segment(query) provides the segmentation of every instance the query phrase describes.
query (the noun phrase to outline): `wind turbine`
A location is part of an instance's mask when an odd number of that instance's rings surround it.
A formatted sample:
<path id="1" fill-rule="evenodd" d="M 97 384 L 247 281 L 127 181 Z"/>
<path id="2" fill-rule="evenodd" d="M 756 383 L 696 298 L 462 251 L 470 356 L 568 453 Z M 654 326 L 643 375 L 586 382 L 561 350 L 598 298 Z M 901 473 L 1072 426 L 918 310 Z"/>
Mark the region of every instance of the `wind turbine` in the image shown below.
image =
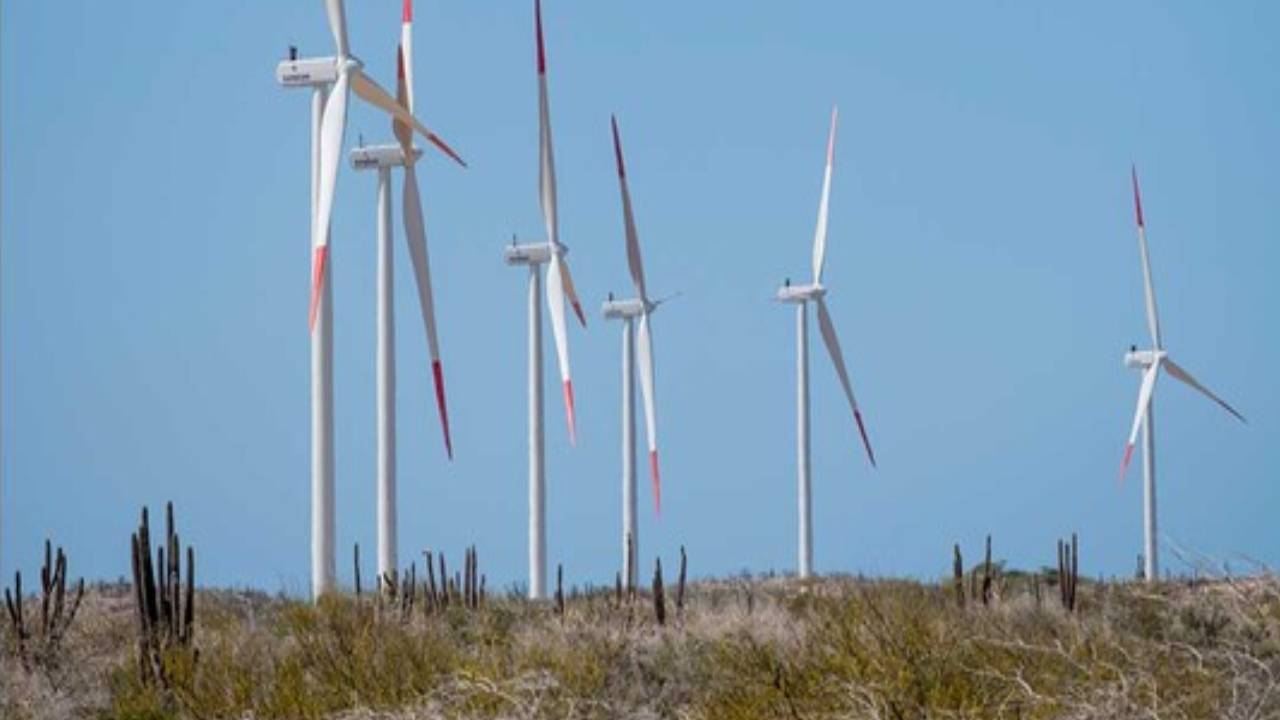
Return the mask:
<path id="1" fill-rule="evenodd" d="M 308 87 L 312 89 L 312 109 L 311 238 L 312 242 L 311 293 L 308 321 L 311 336 L 312 442 L 312 595 L 317 598 L 333 589 L 335 573 L 334 542 L 334 488 L 331 264 L 328 249 L 331 218 L 342 142 L 345 130 L 348 92 L 353 89 L 361 98 L 412 127 L 461 164 L 459 157 L 363 71 L 363 63 L 350 53 L 343 0 L 326 0 L 325 6 L 337 53 L 334 57 L 300 59 L 292 47 L 289 58 L 277 66 L 277 80 L 286 87 Z"/>
<path id="2" fill-rule="evenodd" d="M 1153 393 L 1161 366 L 1171 375 L 1212 400 L 1241 422 L 1247 422 L 1242 415 L 1203 385 L 1170 358 L 1162 343 L 1145 232 L 1145 225 L 1136 168 L 1132 168 L 1131 173 L 1140 255 L 1142 265 L 1147 322 L 1153 348 L 1146 350 L 1137 350 L 1135 346 L 1123 356 L 1126 367 L 1141 369 L 1143 374 L 1139 392 L 1136 411 L 1120 469 L 1120 480 L 1123 480 L 1130 462 L 1139 430 L 1143 432 L 1144 526 L 1144 577 L 1149 583 L 1158 579 L 1154 420 Z"/>
<path id="3" fill-rule="evenodd" d="M 831 179 L 838 110 L 833 108 L 827 150 L 825 171 L 812 257 L 813 281 L 807 285 L 793 285 L 788 281 L 777 292 L 777 301 L 797 305 L 797 442 L 798 446 L 799 578 L 808 578 L 812 572 L 812 533 L 811 506 L 807 303 L 816 303 L 820 331 L 855 419 L 861 439 L 873 467 L 876 460 L 868 439 L 862 416 L 856 401 L 834 325 L 824 299 L 827 289 L 821 282 L 825 254 Z"/>
<path id="4" fill-rule="evenodd" d="M 585 327 L 585 319 L 565 258 L 569 249 L 559 241 L 554 164 L 548 100 L 545 53 L 539 0 L 535 0 L 536 61 L 539 96 L 539 134 L 540 154 L 539 193 L 547 240 L 541 243 L 513 243 L 504 249 L 503 258 L 508 265 L 529 267 L 528 312 L 529 334 L 528 342 L 529 504 L 528 548 L 529 576 L 528 596 L 532 599 L 546 598 L 545 519 L 545 486 L 541 320 L 539 297 L 541 293 L 541 265 L 548 265 L 546 299 L 558 358 L 570 443 L 576 443 L 574 400 L 569 361 L 565 301 L 569 301 L 581 324 Z"/>
<path id="5" fill-rule="evenodd" d="M 414 166 L 423 153 L 413 146 L 412 130 L 402 122 L 393 119 L 392 127 L 398 143 L 355 148 L 349 155 L 354 170 L 376 170 L 378 179 L 377 200 L 377 329 L 376 352 L 377 424 L 377 524 L 379 577 L 393 576 L 398 571 L 397 550 L 395 386 L 396 381 L 393 294 L 393 261 L 390 186 L 392 167 L 404 167 L 403 212 L 405 235 L 414 272 L 431 361 L 436 403 L 447 454 L 452 460 L 452 450 L 423 216 Z M 413 112 L 412 62 L 412 0 L 404 0 L 401 44 L 397 54 L 397 102 Z"/>
<path id="6" fill-rule="evenodd" d="M 602 306 L 605 319 L 617 319 L 623 322 L 622 353 L 622 422 L 623 572 L 628 588 L 638 585 L 638 571 L 634 561 L 639 555 L 639 546 L 636 499 L 635 435 L 634 420 L 634 361 L 638 355 L 648 443 L 650 473 L 656 512 L 661 510 L 661 493 L 654 399 L 654 362 L 649 318 L 664 300 L 651 301 L 647 292 L 637 233 L 631 205 L 619 133 L 616 118 L 611 118 L 613 139 L 624 221 L 625 242 L 629 271 L 638 296 L 632 299 L 616 300 L 611 296 Z M 637 345 L 633 353 L 633 327 L 638 317 Z"/>

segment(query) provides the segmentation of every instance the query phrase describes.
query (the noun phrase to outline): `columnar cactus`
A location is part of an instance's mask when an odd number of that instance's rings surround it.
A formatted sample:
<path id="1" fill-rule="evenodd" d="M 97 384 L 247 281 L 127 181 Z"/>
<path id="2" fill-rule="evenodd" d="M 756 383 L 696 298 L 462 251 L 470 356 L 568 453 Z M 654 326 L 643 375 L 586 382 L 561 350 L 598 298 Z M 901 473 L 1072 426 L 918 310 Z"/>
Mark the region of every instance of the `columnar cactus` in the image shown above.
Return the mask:
<path id="1" fill-rule="evenodd" d="M 144 682 L 158 682 L 167 687 L 167 679 L 164 671 L 163 654 L 172 648 L 190 648 L 193 639 L 194 621 L 194 548 L 186 547 L 186 571 L 184 585 L 181 559 L 181 545 L 174 526 L 172 502 L 166 508 L 166 536 L 164 545 L 157 548 L 155 565 L 151 559 L 151 545 L 148 510 L 142 509 L 140 527 L 131 537 L 135 616 L 138 622 L 139 672 Z"/>
<path id="2" fill-rule="evenodd" d="M 661 559 L 657 557 L 653 582 L 653 599 L 656 619 L 659 625 L 665 625 L 666 611 L 663 580 L 662 573 Z"/>
<path id="3" fill-rule="evenodd" d="M 680 549 L 680 567 L 678 577 L 678 581 L 676 599 L 676 605 L 677 617 L 683 618 L 684 601 L 686 582 L 687 558 L 683 544 Z"/>
<path id="4" fill-rule="evenodd" d="M 1078 536 L 1073 532 L 1069 546 L 1065 540 L 1058 540 L 1058 576 L 1060 597 L 1063 607 L 1069 612 L 1074 612 L 1076 605 L 1076 595 L 1078 580 Z"/>
<path id="5" fill-rule="evenodd" d="M 68 609 L 66 604 L 67 558 L 61 546 L 54 555 L 51 542 L 46 540 L 43 566 L 41 572 L 41 610 L 39 624 L 33 628 L 27 626 L 30 620 L 24 612 L 21 573 L 16 573 L 13 593 L 5 589 L 5 601 L 14 640 L 13 652 L 25 670 L 30 671 L 34 665 L 46 668 L 56 667 L 59 659 L 58 647 L 74 619 L 83 598 L 84 582 L 81 578 L 77 583 L 74 599 Z M 34 654 L 27 643 L 34 635 L 36 641 Z"/>

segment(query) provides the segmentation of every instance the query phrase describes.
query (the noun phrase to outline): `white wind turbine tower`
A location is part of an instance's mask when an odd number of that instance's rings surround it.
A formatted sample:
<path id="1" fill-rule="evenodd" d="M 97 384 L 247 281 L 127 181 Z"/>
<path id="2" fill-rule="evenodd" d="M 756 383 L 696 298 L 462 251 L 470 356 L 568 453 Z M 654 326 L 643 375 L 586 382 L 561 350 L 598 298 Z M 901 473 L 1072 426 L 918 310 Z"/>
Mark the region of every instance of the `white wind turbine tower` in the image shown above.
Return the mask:
<path id="1" fill-rule="evenodd" d="M 311 217 L 312 260 L 309 323 L 311 337 L 312 395 L 312 594 L 315 599 L 333 589 L 335 574 L 334 539 L 334 488 L 331 264 L 328 251 L 330 224 L 347 112 L 348 92 L 353 89 L 361 98 L 406 123 L 448 152 L 446 145 L 363 72 L 363 63 L 350 53 L 343 0 L 326 0 L 325 6 L 337 53 L 334 57 L 299 59 L 291 48 L 290 58 L 277 66 L 277 80 L 286 87 L 312 87 L 312 130 Z"/>
<path id="2" fill-rule="evenodd" d="M 545 485 L 540 295 L 541 291 L 540 265 L 548 265 L 546 296 L 558 359 L 570 441 L 576 442 L 574 400 L 569 363 L 565 301 L 570 301 L 580 322 L 585 328 L 585 320 L 565 258 L 568 248 L 559 241 L 558 230 L 555 178 L 547 86 L 545 54 L 539 0 L 535 0 L 536 57 L 539 97 L 539 132 L 540 154 L 539 193 L 547 240 L 543 243 L 512 244 L 504 250 L 504 261 L 510 265 L 524 265 L 529 268 L 528 291 L 528 337 L 529 507 L 528 545 L 529 577 L 528 596 L 532 599 L 546 598 L 545 515 Z"/>
<path id="3" fill-rule="evenodd" d="M 826 243 L 831 177 L 838 110 L 833 107 L 825 170 L 812 258 L 813 282 L 807 285 L 792 285 L 789 281 L 777 292 L 777 301 L 797 305 L 797 412 L 799 544 L 798 576 L 805 579 L 812 574 L 812 545 L 810 455 L 807 303 L 816 303 L 820 330 L 856 422 L 864 447 L 874 468 L 875 459 L 853 391 L 835 329 L 824 299 L 826 288 L 821 282 Z"/>
<path id="4" fill-rule="evenodd" d="M 357 148 L 349 154 L 354 170 L 377 170 L 377 328 L 376 351 L 377 427 L 376 425 L 378 577 L 394 576 L 398 569 L 397 549 L 395 385 L 396 381 L 393 297 L 393 261 L 390 186 L 392 167 L 404 167 L 403 212 L 405 235 L 414 272 L 431 361 L 436 403 L 448 456 L 452 460 L 452 450 L 423 216 L 416 176 L 415 164 L 423 152 L 413 146 L 412 129 L 394 119 L 392 125 L 398 143 Z M 401 44 L 397 54 L 397 102 L 413 112 L 412 58 L 412 0 L 404 0 Z M 449 155 L 465 167 L 465 163 L 452 151 L 445 148 Z"/>
<path id="5" fill-rule="evenodd" d="M 614 147 L 624 220 L 625 244 L 629 270 L 637 295 L 634 299 L 616 300 L 611 296 L 602 306 L 605 319 L 617 319 L 623 322 L 622 351 L 622 420 L 623 574 L 628 587 L 635 587 L 638 583 L 638 570 L 634 561 L 640 556 L 637 518 L 635 453 L 634 394 L 635 358 L 639 357 L 640 383 L 643 398 L 648 444 L 650 474 L 656 512 L 661 510 L 661 490 L 657 444 L 654 391 L 654 362 L 649 318 L 665 300 L 651 300 L 647 291 L 616 118 L 611 118 Z M 633 327 L 638 317 L 637 344 L 633 352 Z"/>
<path id="6" fill-rule="evenodd" d="M 1145 225 L 1135 167 L 1131 172 L 1140 255 L 1142 265 L 1147 322 L 1153 348 L 1139 351 L 1134 347 L 1123 357 L 1126 367 L 1141 369 L 1143 373 L 1138 398 L 1136 412 L 1122 462 L 1119 478 L 1122 482 L 1129 465 L 1139 430 L 1143 431 L 1144 527 L 1144 578 L 1151 583 L 1158 579 L 1154 420 L 1153 393 L 1159 370 L 1163 367 L 1169 374 L 1212 400 L 1240 421 L 1246 422 L 1241 414 L 1199 382 L 1170 358 L 1162 343 L 1145 232 Z"/>

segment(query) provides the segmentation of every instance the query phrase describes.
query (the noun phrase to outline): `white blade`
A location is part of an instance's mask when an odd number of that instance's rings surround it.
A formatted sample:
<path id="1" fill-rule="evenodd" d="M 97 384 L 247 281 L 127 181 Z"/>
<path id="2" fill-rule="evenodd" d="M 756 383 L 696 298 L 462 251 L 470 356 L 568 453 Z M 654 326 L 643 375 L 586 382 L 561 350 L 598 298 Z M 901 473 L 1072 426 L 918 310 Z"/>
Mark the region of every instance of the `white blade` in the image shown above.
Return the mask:
<path id="1" fill-rule="evenodd" d="M 535 0 L 535 28 L 537 51 L 537 69 L 539 93 L 539 195 L 548 243 L 553 257 L 552 265 L 558 265 L 557 272 L 563 291 L 563 296 L 569 300 L 581 324 L 586 327 L 586 320 L 569 269 L 562 256 L 558 234 L 558 216 L 552 136 L 549 111 L 549 100 L 547 84 L 545 54 L 540 7 L 540 1 Z M 550 278 L 547 292 L 551 291 Z"/>
<path id="2" fill-rule="evenodd" d="M 415 277 L 431 360 L 437 407 L 448 457 L 452 460 L 452 447 L 436 321 L 427 244 L 415 168 L 411 163 L 404 167 L 405 175 L 403 198 L 403 210 L 406 240 Z"/>
<path id="3" fill-rule="evenodd" d="M 868 438 L 860 411 L 856 402 L 837 335 L 824 299 L 819 296 L 816 303 L 821 334 L 842 386 L 847 399 L 855 418 L 861 438 L 873 468 L 876 464 L 875 457 Z"/>
<path id="4" fill-rule="evenodd" d="M 1247 421 L 1241 414 L 1199 382 L 1184 369 L 1166 356 L 1164 363 L 1169 374 L 1178 379 L 1212 400 L 1240 421 L 1247 423 Z"/>
<path id="5" fill-rule="evenodd" d="M 545 75 L 539 75 L 539 110 L 540 120 L 539 141 L 540 145 L 539 158 L 540 165 L 539 180 L 539 195 L 548 241 L 552 245 L 558 244 L 558 225 L 555 174 Z"/>
<path id="6" fill-rule="evenodd" d="M 640 317 L 637 340 L 637 357 L 639 365 L 639 376 L 647 431 L 651 481 L 656 511 L 660 513 L 661 505 L 661 490 L 657 444 L 654 377 L 654 363 L 651 333 L 649 325 L 650 313 L 644 312 Z"/>
<path id="7" fill-rule="evenodd" d="M 562 278 L 564 289 L 564 296 L 569 302 L 581 325 L 585 328 L 586 324 L 585 314 L 577 294 L 568 262 L 562 254 L 560 258 L 560 263 Z"/>
<path id="8" fill-rule="evenodd" d="M 326 0 L 325 4 L 329 23 L 339 58 L 345 58 L 349 56 L 349 49 L 345 15 L 343 0 Z"/>
<path id="9" fill-rule="evenodd" d="M 313 330 L 325 272 L 324 267 L 327 258 L 329 231 L 346 120 L 347 104 L 348 73 L 341 73 L 331 90 L 323 112 L 320 133 L 320 153 L 319 184 L 316 222 L 313 228 L 313 276 L 309 315 L 309 325 Z"/>
<path id="10" fill-rule="evenodd" d="M 1145 371 L 1140 388 L 1135 415 L 1122 461 L 1119 480 L 1123 480 L 1131 459 L 1138 433 L 1141 427 L 1152 397 L 1160 366 L 1160 362 L 1156 362 Z"/>
<path id="11" fill-rule="evenodd" d="M 648 304 L 648 299 L 638 238 L 634 220 L 618 126 L 615 117 L 611 117 L 617 171 L 623 208 L 626 249 L 629 270 L 638 295 L 642 302 Z"/>
<path id="12" fill-rule="evenodd" d="M 412 37 L 413 7 L 412 0 L 404 0 L 403 5 L 402 17 L 401 46 L 404 57 L 407 89 L 407 104 L 405 105 L 410 112 L 414 112 L 414 93 L 412 51 Z"/>
<path id="13" fill-rule="evenodd" d="M 412 164 L 416 162 L 416 157 L 413 152 L 413 130 L 406 124 L 392 115 L 392 127 L 394 135 L 401 146 L 405 159 L 406 164 Z M 407 67 L 405 48 L 401 45 L 397 50 L 397 91 L 396 102 L 403 107 L 408 107 L 409 101 L 409 90 L 407 84 Z"/>
<path id="14" fill-rule="evenodd" d="M 559 252 L 553 252 L 548 266 L 546 294 L 563 388 L 567 420 L 571 442 L 576 444 L 576 426 L 568 349 L 567 330 L 565 314 L 565 290 L 563 268 L 563 260 Z"/>
<path id="15" fill-rule="evenodd" d="M 424 125 L 384 89 L 360 70 L 354 68 L 351 72 L 351 88 L 364 100 L 393 116 L 397 120 L 410 126 L 461 166 L 466 167 L 465 161 L 438 136 Z"/>
<path id="16" fill-rule="evenodd" d="M 541 207 L 545 224 L 548 243 L 552 245 L 553 251 L 559 242 L 555 175 L 549 109 L 545 56 L 540 7 L 540 2 L 535 1 L 535 21 L 539 99 L 539 190 Z"/>
<path id="17" fill-rule="evenodd" d="M 1144 284 L 1144 296 L 1146 308 L 1148 326 L 1155 349 L 1161 349 L 1162 345 L 1150 264 L 1148 246 L 1145 234 L 1145 224 L 1135 166 L 1131 171 L 1137 225 Z"/>
<path id="18" fill-rule="evenodd" d="M 838 115 L 838 108 L 833 106 L 828 142 L 823 185 L 813 249 L 813 277 L 815 283 L 820 283 L 824 263 L 827 234 L 830 191 L 833 167 L 833 157 Z"/>

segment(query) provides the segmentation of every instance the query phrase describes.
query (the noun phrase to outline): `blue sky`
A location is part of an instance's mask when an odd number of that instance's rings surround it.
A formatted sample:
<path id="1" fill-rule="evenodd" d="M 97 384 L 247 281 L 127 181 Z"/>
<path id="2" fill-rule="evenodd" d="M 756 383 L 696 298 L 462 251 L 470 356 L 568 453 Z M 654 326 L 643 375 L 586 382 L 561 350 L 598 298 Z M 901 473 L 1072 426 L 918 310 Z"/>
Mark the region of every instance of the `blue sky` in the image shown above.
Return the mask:
<path id="1" fill-rule="evenodd" d="M 1165 341 L 1175 358 L 1250 417 L 1245 427 L 1167 377 L 1158 390 L 1161 531 L 1178 544 L 1243 567 L 1245 557 L 1278 564 L 1280 360 L 1277 218 L 1280 8 L 1271 3 L 1078 3 L 1051 9 L 1035 3 L 594 3 L 548 0 L 545 9 L 562 231 L 590 327 L 570 330 L 581 440 L 570 448 L 557 393 L 548 393 L 549 558 L 576 581 L 611 582 L 620 545 L 618 327 L 599 318 L 599 301 L 629 287 L 607 120 L 619 113 L 650 288 L 685 293 L 654 318 L 665 511 L 655 519 L 643 484 L 642 542 L 646 565 L 686 544 L 695 576 L 795 567 L 794 315 L 769 300 L 781 279 L 807 275 L 830 106 L 842 108 L 825 282 L 881 468 L 870 470 L 828 361 L 816 343 L 812 359 L 816 569 L 933 577 L 947 571 L 953 541 L 977 554 L 982 535 L 993 532 L 997 554 L 1020 566 L 1052 563 L 1054 539 L 1078 530 L 1086 573 L 1131 574 L 1141 542 L 1140 468 L 1119 488 L 1115 477 L 1139 382 L 1120 357 L 1146 334 L 1127 171 L 1139 164 Z M 3 303 L 0 568 L 35 570 L 44 536 L 69 548 L 73 573 L 99 578 L 127 575 L 127 539 L 140 505 L 176 501 L 181 531 L 201 552 L 201 582 L 305 593 L 309 576 L 308 95 L 276 86 L 273 67 L 293 42 L 307 55 L 331 52 L 321 3 L 15 2 L 0 8 L 0 299 Z M 540 235 L 531 2 L 418 2 L 415 42 L 418 112 L 472 163 L 464 172 L 431 155 L 421 175 L 457 453 L 451 464 L 442 450 L 409 265 L 397 227 L 401 551 L 477 544 L 491 583 L 506 585 L 525 576 L 524 276 L 499 261 L 511 234 Z M 351 543 L 374 547 L 374 178 L 342 170 L 334 219 L 339 573 L 347 578 Z M 348 2 L 352 44 L 378 79 L 393 80 L 399 0 Z M 350 113 L 348 140 L 390 138 L 386 122 L 359 104 Z M 554 353 L 547 337 L 548 388 L 554 388 Z"/>

